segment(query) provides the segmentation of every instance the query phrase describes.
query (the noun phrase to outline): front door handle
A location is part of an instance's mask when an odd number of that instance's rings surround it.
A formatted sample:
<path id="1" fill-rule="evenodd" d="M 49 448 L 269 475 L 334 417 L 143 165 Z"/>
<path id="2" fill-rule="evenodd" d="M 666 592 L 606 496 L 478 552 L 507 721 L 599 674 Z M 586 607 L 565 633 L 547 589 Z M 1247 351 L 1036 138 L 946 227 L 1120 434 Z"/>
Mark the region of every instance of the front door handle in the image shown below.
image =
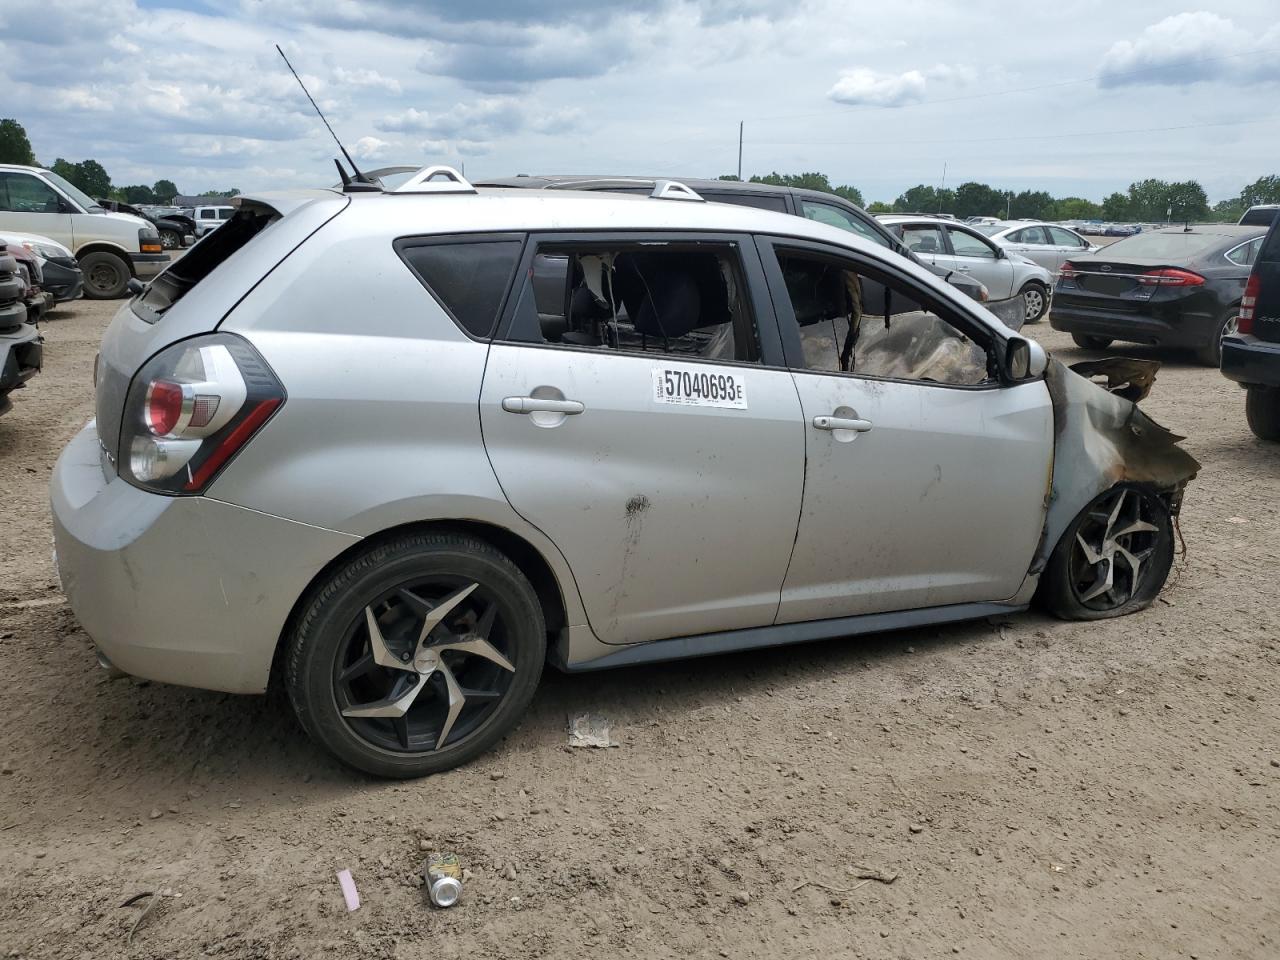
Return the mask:
<path id="1" fill-rule="evenodd" d="M 504 411 L 519 414 L 530 414 L 540 412 L 556 413 L 566 415 L 578 415 L 585 411 L 585 405 L 580 401 L 547 399 L 526 396 L 524 397 L 507 397 L 502 400 L 501 406 Z"/>
<path id="2" fill-rule="evenodd" d="M 873 426 L 871 422 L 863 419 L 847 418 L 832 416 L 815 416 L 812 422 L 814 428 L 827 431 L 842 430 L 848 430 L 858 432 L 869 432 Z"/>
<path id="3" fill-rule="evenodd" d="M 968 273 L 971 272 L 972 267 L 961 265 L 957 266 L 957 270 Z"/>

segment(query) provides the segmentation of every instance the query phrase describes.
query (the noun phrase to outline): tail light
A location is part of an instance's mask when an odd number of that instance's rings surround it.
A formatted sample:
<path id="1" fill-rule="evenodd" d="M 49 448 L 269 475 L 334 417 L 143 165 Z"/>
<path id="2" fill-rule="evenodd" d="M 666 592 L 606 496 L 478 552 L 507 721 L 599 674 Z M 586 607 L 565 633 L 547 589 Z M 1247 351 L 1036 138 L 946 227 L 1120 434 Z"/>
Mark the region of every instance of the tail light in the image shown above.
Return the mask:
<path id="1" fill-rule="evenodd" d="M 1254 330 L 1254 320 L 1256 304 L 1260 291 L 1260 277 L 1255 269 L 1250 275 L 1241 301 L 1239 310 L 1237 332 L 1241 334 L 1252 335 Z"/>
<path id="2" fill-rule="evenodd" d="M 173 495 L 198 495 L 283 403 L 286 397 L 283 387 L 258 352 L 240 337 L 219 333 L 180 342 L 157 354 L 143 366 L 131 383 L 122 423 L 120 473 L 130 483 L 151 491 Z"/>
<path id="3" fill-rule="evenodd" d="M 1149 286 L 1184 287 L 1201 286 L 1206 282 L 1204 277 L 1189 271 L 1175 268 L 1167 268 L 1148 271 L 1144 273 L 1137 278 L 1139 284 Z"/>
<path id="4" fill-rule="evenodd" d="M 1059 270 L 1059 276 L 1060 280 L 1073 281 L 1076 277 L 1078 272 L 1076 266 L 1070 261 L 1064 261 Z"/>

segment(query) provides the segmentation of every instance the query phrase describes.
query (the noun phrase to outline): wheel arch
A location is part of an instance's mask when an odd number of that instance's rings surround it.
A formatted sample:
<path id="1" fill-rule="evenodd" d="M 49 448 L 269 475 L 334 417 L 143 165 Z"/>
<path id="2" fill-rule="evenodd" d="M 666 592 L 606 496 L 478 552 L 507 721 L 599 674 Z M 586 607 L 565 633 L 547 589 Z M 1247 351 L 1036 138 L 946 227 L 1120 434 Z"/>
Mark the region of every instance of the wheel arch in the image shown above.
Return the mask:
<path id="1" fill-rule="evenodd" d="M 548 636 L 548 650 L 555 648 L 555 639 L 569 624 L 566 596 L 552 565 L 538 548 L 522 535 L 496 524 L 472 519 L 434 519 L 407 522 L 387 528 L 365 537 L 347 547 L 316 572 L 294 602 L 277 639 L 267 686 L 278 688 L 282 678 L 283 658 L 289 636 L 313 595 L 328 578 L 356 555 L 382 542 L 408 534 L 451 532 L 469 535 L 486 542 L 506 555 L 530 581 L 542 609 Z"/>
<path id="2" fill-rule="evenodd" d="M 77 261 L 92 253 L 108 253 L 116 256 L 123 261 L 131 277 L 135 275 L 129 252 L 121 246 L 107 241 L 91 241 L 78 248 L 75 252 Z"/>

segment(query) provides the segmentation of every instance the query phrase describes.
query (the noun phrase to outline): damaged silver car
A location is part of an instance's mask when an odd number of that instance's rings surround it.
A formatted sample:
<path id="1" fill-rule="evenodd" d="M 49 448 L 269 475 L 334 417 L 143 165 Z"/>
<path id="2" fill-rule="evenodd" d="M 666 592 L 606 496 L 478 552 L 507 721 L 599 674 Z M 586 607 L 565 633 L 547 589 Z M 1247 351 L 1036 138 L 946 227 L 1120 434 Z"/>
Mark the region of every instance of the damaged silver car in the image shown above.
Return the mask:
<path id="1" fill-rule="evenodd" d="M 97 367 L 97 417 L 64 450 L 51 481 L 58 567 L 65 592 L 106 666 L 155 680 L 247 694 L 283 684 L 307 733 L 348 764 L 382 776 L 409 777 L 444 770 L 478 755 L 512 728 L 530 702 L 545 662 L 572 672 L 962 620 L 1024 609 L 1035 600 L 1058 616 L 1088 620 L 1135 612 L 1153 601 L 1171 568 L 1176 512 L 1198 464 L 1130 401 L 1150 387 L 1152 368 L 1120 360 L 1073 373 L 926 270 L 844 230 L 782 214 L 706 202 L 682 184 L 657 183 L 651 197 L 474 188 L 452 169 L 426 168 L 392 191 L 374 185 L 240 198 L 236 216 L 138 293 L 111 321 Z"/>

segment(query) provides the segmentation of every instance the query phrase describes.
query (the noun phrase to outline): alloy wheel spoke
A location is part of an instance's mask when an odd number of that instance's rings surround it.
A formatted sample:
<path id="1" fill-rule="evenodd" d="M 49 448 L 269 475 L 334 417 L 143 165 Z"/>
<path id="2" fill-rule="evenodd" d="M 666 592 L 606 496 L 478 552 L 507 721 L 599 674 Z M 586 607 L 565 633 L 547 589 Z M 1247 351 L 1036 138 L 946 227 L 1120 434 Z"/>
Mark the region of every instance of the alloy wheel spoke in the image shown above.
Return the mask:
<path id="1" fill-rule="evenodd" d="M 503 695 L 502 691 L 494 690 L 485 690 L 465 687 L 461 689 L 467 702 L 478 701 L 495 701 L 501 699 Z"/>
<path id="2" fill-rule="evenodd" d="M 477 636 L 472 636 L 455 642 L 447 643 L 435 648 L 442 653 L 446 651 L 456 651 L 485 658 L 510 672 L 515 672 L 515 666 L 485 638 Z"/>
<path id="3" fill-rule="evenodd" d="M 430 634 L 443 620 L 452 611 L 478 587 L 478 583 L 473 583 L 450 594 L 433 605 L 425 614 L 418 641 L 418 647 L 425 645 Z"/>
<path id="4" fill-rule="evenodd" d="M 377 619 L 371 607 L 365 607 L 365 613 L 366 623 L 373 660 L 377 665 L 390 669 L 413 672 L 411 664 L 404 663 L 389 648 L 378 624 Z"/>
<path id="5" fill-rule="evenodd" d="M 1137 519 L 1123 529 L 1114 531 L 1113 536 L 1117 537 L 1129 534 L 1148 532 L 1153 533 L 1158 532 L 1158 528 L 1154 525 L 1148 522 Z"/>
<path id="6" fill-rule="evenodd" d="M 338 678 L 339 682 L 348 682 L 366 675 L 374 668 L 376 662 L 372 654 L 366 653 L 341 671 Z"/>
<path id="7" fill-rule="evenodd" d="M 443 747 L 466 701 L 466 697 L 453 675 L 449 667 L 441 660 L 438 670 L 445 682 L 447 694 L 447 714 L 435 747 L 438 750 Z"/>
<path id="8" fill-rule="evenodd" d="M 1091 564 L 1096 564 L 1101 561 L 1102 557 L 1100 553 L 1093 548 L 1085 539 L 1083 533 L 1077 533 L 1077 542 L 1084 554 L 1086 561 Z"/>
<path id="9" fill-rule="evenodd" d="M 342 715 L 351 718 L 394 718 L 403 717 L 408 711 L 425 685 L 415 676 L 408 687 L 379 701 L 347 707 L 342 710 Z M 393 691 L 399 689 L 402 681 L 398 681 Z"/>
<path id="10" fill-rule="evenodd" d="M 1114 582 L 1114 563 L 1108 562 L 1105 576 L 1100 578 L 1089 591 L 1081 595 L 1081 600 L 1084 602 L 1091 600 L 1112 589 Z"/>
<path id="11" fill-rule="evenodd" d="M 1124 548 L 1117 548 L 1117 556 L 1122 557 L 1129 568 L 1131 572 L 1131 579 L 1130 583 L 1131 593 L 1136 591 L 1142 566 L 1142 560 Z"/>
<path id="12" fill-rule="evenodd" d="M 1127 491 L 1122 489 L 1118 493 L 1115 503 L 1108 516 L 1106 529 L 1103 538 L 1104 542 L 1113 537 L 1113 529 L 1126 500 L 1127 495 Z"/>

